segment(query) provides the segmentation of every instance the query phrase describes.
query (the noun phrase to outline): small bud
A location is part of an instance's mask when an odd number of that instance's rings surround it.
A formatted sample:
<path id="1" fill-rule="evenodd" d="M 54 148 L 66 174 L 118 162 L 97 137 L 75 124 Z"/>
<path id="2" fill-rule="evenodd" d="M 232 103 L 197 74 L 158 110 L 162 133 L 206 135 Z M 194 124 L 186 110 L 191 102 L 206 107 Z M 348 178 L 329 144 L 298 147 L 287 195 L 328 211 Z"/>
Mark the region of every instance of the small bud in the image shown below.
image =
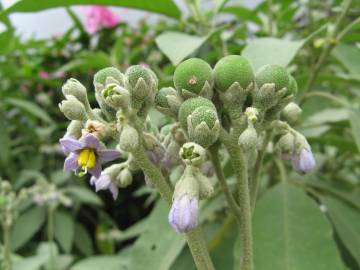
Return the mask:
<path id="1" fill-rule="evenodd" d="M 62 88 L 62 92 L 64 96 L 71 95 L 75 97 L 86 106 L 88 106 L 89 102 L 88 103 L 87 91 L 84 85 L 82 84 L 77 80 L 73 78 L 69 78 L 63 86 Z"/>
<path id="2" fill-rule="evenodd" d="M 257 73 L 255 77 L 256 83 L 260 89 L 264 84 L 274 84 L 275 88 L 275 91 L 278 91 L 289 86 L 289 74 L 287 70 L 283 67 L 279 65 L 266 65 L 262 67 L 261 67 Z"/>
<path id="3" fill-rule="evenodd" d="M 283 115 L 284 119 L 290 123 L 292 123 L 296 122 L 299 118 L 302 112 L 302 110 L 296 103 L 292 102 L 291 102 L 284 108 L 282 112 L 282 117 Z"/>
<path id="4" fill-rule="evenodd" d="M 310 149 L 302 148 L 299 153 L 293 155 L 292 157 L 292 161 L 293 169 L 298 173 L 302 175 L 310 172 L 315 169 L 316 163 L 314 157 L 311 150 Z"/>
<path id="5" fill-rule="evenodd" d="M 275 151 L 279 153 L 281 155 L 282 159 L 287 160 L 291 159 L 291 157 L 295 150 L 295 139 L 294 135 L 289 132 L 288 132 L 280 138 L 276 144 L 275 149 Z"/>
<path id="6" fill-rule="evenodd" d="M 179 109 L 182 102 L 182 99 L 174 88 L 170 87 L 164 87 L 166 88 L 162 88 L 156 93 L 155 98 L 155 104 L 157 109 L 161 112 L 168 115 L 173 116 L 177 116 L 178 114 Z"/>
<path id="7" fill-rule="evenodd" d="M 66 100 L 62 101 L 59 105 L 59 107 L 63 114 L 70 120 L 75 120 L 84 121 L 88 118 L 87 117 L 86 111 L 84 105 L 77 99 L 74 96 L 70 95 L 66 95 Z"/>
<path id="8" fill-rule="evenodd" d="M 100 70 L 94 75 L 94 86 L 97 87 L 97 85 L 101 85 L 104 87 L 108 78 L 112 78 L 118 82 L 118 84 L 123 85 L 124 76 L 117 68 L 113 67 L 108 67 Z"/>
<path id="9" fill-rule="evenodd" d="M 243 150 L 248 151 L 255 149 L 257 145 L 258 138 L 257 133 L 255 129 L 251 123 L 241 134 L 239 138 L 238 143 L 242 148 Z"/>
<path id="10" fill-rule="evenodd" d="M 85 125 L 85 127 L 86 128 L 82 129 L 82 135 L 84 136 L 90 133 L 94 135 L 98 138 L 101 139 L 105 137 L 106 137 L 107 130 L 105 124 L 96 120 L 88 120 Z"/>
<path id="11" fill-rule="evenodd" d="M 121 172 L 117 175 L 115 183 L 121 188 L 124 188 L 128 186 L 132 183 L 133 179 L 132 175 L 129 169 L 127 168 L 125 168 L 121 170 Z"/>
<path id="12" fill-rule="evenodd" d="M 131 90 L 135 88 L 141 78 L 144 81 L 145 85 L 150 86 L 155 83 L 154 82 L 154 75 L 150 73 L 149 69 L 141 65 L 135 65 L 128 68 L 125 74 L 126 86 L 129 90 Z"/>
<path id="13" fill-rule="evenodd" d="M 184 98 L 196 97 L 197 95 L 206 96 L 210 98 L 212 97 L 213 76 L 213 72 L 209 64 L 203 60 L 198 58 L 191 58 L 184 61 L 177 66 L 173 78 L 175 87 Z"/>
<path id="14" fill-rule="evenodd" d="M 212 196 L 214 192 L 214 189 L 210 181 L 210 179 L 205 176 L 199 171 L 200 172 L 196 173 L 196 179 L 198 180 L 199 186 L 199 199 L 201 200 L 206 199 Z"/>
<path id="15" fill-rule="evenodd" d="M 122 87 L 116 84 L 108 84 L 105 89 L 103 89 L 101 94 L 106 103 L 110 106 L 115 109 L 120 109 L 127 110 L 130 102 L 130 95 L 129 91 Z"/>
<path id="16" fill-rule="evenodd" d="M 206 158 L 206 150 L 201 146 L 197 144 L 192 142 L 188 142 L 183 145 L 180 149 L 179 154 L 184 163 L 188 165 L 199 166 L 201 166 L 204 162 Z"/>
<path id="17" fill-rule="evenodd" d="M 69 125 L 68 124 L 67 130 L 64 136 L 65 137 L 71 137 L 77 139 L 78 139 L 81 137 L 82 133 L 83 126 L 84 126 L 82 121 L 74 120 L 72 120 Z"/>
<path id="18" fill-rule="evenodd" d="M 121 133 L 120 138 L 120 148 L 124 151 L 129 152 L 133 152 L 139 145 L 139 135 L 137 131 L 132 127 L 128 125 L 125 125 Z"/>

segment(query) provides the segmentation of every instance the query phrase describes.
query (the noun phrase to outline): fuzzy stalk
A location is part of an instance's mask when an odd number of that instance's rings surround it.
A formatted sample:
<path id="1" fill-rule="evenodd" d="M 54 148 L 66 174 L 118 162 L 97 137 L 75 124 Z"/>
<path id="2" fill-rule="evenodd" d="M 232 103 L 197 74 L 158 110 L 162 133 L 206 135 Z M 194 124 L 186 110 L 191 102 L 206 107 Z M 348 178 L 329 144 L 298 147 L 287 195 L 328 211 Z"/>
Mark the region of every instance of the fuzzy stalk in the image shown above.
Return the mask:
<path id="1" fill-rule="evenodd" d="M 47 230 L 47 235 L 50 251 L 49 249 L 50 254 L 49 258 L 48 267 L 49 270 L 54 270 L 55 268 L 55 263 L 54 244 L 54 218 L 55 206 L 51 205 L 49 205 L 48 210 L 48 217 Z"/>
<path id="2" fill-rule="evenodd" d="M 4 261 L 3 262 L 4 270 L 11 270 L 12 266 L 11 268 L 11 227 L 5 224 L 3 226 L 4 248 L 3 246 Z"/>

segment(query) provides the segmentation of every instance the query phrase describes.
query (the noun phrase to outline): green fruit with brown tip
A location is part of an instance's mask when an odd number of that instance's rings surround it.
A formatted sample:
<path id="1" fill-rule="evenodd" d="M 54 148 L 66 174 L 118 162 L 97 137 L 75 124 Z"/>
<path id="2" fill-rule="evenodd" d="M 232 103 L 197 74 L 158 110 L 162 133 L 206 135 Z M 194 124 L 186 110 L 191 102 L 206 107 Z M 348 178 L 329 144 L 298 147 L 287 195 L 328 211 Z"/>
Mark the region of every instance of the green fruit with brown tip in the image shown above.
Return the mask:
<path id="1" fill-rule="evenodd" d="M 184 61 L 177 66 L 174 75 L 173 79 L 175 87 L 180 93 L 184 89 L 195 94 L 199 94 L 203 88 L 206 81 L 211 85 L 213 84 L 213 72 L 209 64 L 203 60 L 198 58 L 191 58 Z"/>
<path id="2" fill-rule="evenodd" d="M 180 107 L 178 115 L 178 118 L 183 128 L 187 128 L 187 117 L 191 114 L 198 108 L 204 106 L 216 111 L 216 108 L 214 104 L 209 100 L 205 98 L 199 97 L 194 97 L 196 98 L 191 98 L 184 101 Z"/>
<path id="3" fill-rule="evenodd" d="M 221 91 L 226 91 L 233 83 L 238 82 L 242 88 L 246 88 L 252 82 L 254 77 L 252 68 L 249 62 L 245 57 L 238 55 L 230 55 L 224 57 L 218 61 L 214 68 L 214 72 L 215 82 L 216 88 Z"/>
<path id="4" fill-rule="evenodd" d="M 129 84 L 133 88 L 135 87 L 139 79 L 142 78 L 148 86 L 149 85 L 150 85 L 154 79 L 153 80 L 153 75 L 149 70 L 149 69 L 141 65 L 134 65 L 130 67 L 129 67 L 126 72 L 125 75 Z"/>
<path id="5" fill-rule="evenodd" d="M 298 90 L 298 85 L 295 79 L 291 74 L 289 77 L 289 83 L 288 88 L 287 95 L 293 95 L 295 96 L 297 94 Z"/>
<path id="6" fill-rule="evenodd" d="M 120 82 L 122 81 L 122 75 L 120 71 L 117 68 L 113 67 L 108 67 L 100 70 L 94 75 L 94 84 L 97 83 L 101 83 L 99 84 L 105 85 L 106 79 L 109 77 L 111 77 L 115 79 Z"/>
<path id="7" fill-rule="evenodd" d="M 290 78 L 288 71 L 283 67 L 279 65 L 265 65 L 258 71 L 255 77 L 256 82 L 259 88 L 262 86 L 267 83 L 274 83 L 275 85 L 275 90 L 279 90 L 281 89 L 289 86 L 289 76 Z"/>

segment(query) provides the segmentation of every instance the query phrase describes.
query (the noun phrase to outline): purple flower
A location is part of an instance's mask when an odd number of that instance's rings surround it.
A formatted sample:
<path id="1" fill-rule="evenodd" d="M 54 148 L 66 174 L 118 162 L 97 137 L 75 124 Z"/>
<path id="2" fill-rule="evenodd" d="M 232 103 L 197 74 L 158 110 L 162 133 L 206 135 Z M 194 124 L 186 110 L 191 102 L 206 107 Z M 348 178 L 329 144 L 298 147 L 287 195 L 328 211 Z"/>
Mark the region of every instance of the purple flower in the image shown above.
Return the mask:
<path id="1" fill-rule="evenodd" d="M 312 171 L 315 167 L 316 164 L 315 161 L 314 157 L 311 151 L 312 150 L 310 150 L 303 148 L 299 153 L 292 156 L 292 162 L 293 168 L 297 173 L 301 174 L 305 174 Z"/>
<path id="2" fill-rule="evenodd" d="M 88 134 L 78 140 L 68 137 L 60 139 L 60 143 L 64 150 L 69 153 L 64 163 L 64 170 L 68 171 L 72 171 L 76 172 L 80 168 L 85 172 L 88 172 L 97 178 L 99 178 L 102 170 L 101 163 L 103 161 L 110 161 L 116 159 L 120 157 L 120 153 L 116 150 L 108 150 L 104 149 L 100 142 L 98 138 L 92 134 Z"/>
<path id="3" fill-rule="evenodd" d="M 91 185 L 95 185 L 95 191 L 97 192 L 101 190 L 109 190 L 112 194 L 114 201 L 117 198 L 119 191 L 118 187 L 112 182 L 111 178 L 106 172 L 102 172 L 99 178 L 95 178 L 94 176 L 91 177 L 90 182 Z"/>
<path id="4" fill-rule="evenodd" d="M 186 232 L 193 229 L 197 227 L 198 217 L 198 199 L 195 197 L 191 197 L 185 194 L 179 198 L 176 198 L 173 202 L 172 206 L 169 213 L 168 220 L 170 224 L 177 232 L 181 233 Z"/>

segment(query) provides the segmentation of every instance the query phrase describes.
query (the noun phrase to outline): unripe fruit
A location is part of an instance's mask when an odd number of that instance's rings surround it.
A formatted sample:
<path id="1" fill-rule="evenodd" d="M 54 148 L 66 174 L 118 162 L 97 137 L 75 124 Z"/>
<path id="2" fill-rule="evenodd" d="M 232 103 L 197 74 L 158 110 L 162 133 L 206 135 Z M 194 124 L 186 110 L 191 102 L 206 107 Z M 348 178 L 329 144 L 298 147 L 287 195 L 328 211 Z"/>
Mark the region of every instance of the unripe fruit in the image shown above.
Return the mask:
<path id="1" fill-rule="evenodd" d="M 195 97 L 197 98 L 191 98 L 185 101 L 180 107 L 178 117 L 182 127 L 187 128 L 187 117 L 191 114 L 198 108 L 202 106 L 203 106 L 207 107 L 216 111 L 215 105 L 209 100 L 205 98 L 199 97 Z"/>
<path id="2" fill-rule="evenodd" d="M 289 87 L 289 75 L 288 71 L 284 67 L 277 65 L 264 65 L 257 73 L 255 79 L 257 84 L 259 88 L 263 85 L 267 83 L 274 83 L 275 85 L 275 90 L 279 90 L 285 87 Z"/>
<path id="3" fill-rule="evenodd" d="M 202 106 L 198 108 L 194 110 L 194 111 L 191 115 L 191 119 L 193 127 L 195 127 L 200 124 L 200 123 L 205 122 L 210 129 L 212 129 L 214 127 L 215 123 L 218 119 L 216 111 L 215 111 L 211 108 L 204 106 Z"/>
<path id="4" fill-rule="evenodd" d="M 121 82 L 122 80 L 122 75 L 120 71 L 117 68 L 113 67 L 109 67 L 99 70 L 94 76 L 94 83 L 99 83 L 105 85 L 106 79 L 108 77 L 112 77 L 118 81 Z"/>
<path id="5" fill-rule="evenodd" d="M 203 60 L 198 58 L 191 58 L 186 60 L 179 64 L 175 70 L 173 79 L 175 87 L 181 94 L 182 88 L 195 94 L 199 94 L 203 88 L 206 81 L 212 86 L 213 80 L 213 72 L 209 64 Z"/>
<path id="6" fill-rule="evenodd" d="M 169 95 L 174 95 L 174 91 L 177 91 L 171 87 L 165 87 L 163 88 L 162 88 L 156 93 L 155 98 L 155 103 L 156 105 L 164 108 L 168 108 L 169 106 L 168 101 L 166 96 Z"/>
<path id="7" fill-rule="evenodd" d="M 148 69 L 143 66 L 139 65 L 135 65 L 130 67 L 129 67 L 126 72 L 125 75 L 130 86 L 134 88 L 139 79 L 142 78 L 146 83 L 146 84 L 150 85 L 154 79 L 153 80 L 153 75 Z"/>
<path id="8" fill-rule="evenodd" d="M 231 55 L 224 57 L 218 61 L 214 68 L 214 73 L 216 88 L 221 91 L 226 91 L 234 82 L 238 82 L 242 88 L 246 88 L 253 80 L 253 76 L 254 77 L 252 68 L 250 64 L 246 58 L 242 56 L 238 55 Z"/>
<path id="9" fill-rule="evenodd" d="M 290 75 L 289 78 L 289 84 L 288 88 L 287 95 L 293 95 L 295 96 L 297 94 L 298 90 L 298 86 L 296 81 L 294 77 Z"/>

